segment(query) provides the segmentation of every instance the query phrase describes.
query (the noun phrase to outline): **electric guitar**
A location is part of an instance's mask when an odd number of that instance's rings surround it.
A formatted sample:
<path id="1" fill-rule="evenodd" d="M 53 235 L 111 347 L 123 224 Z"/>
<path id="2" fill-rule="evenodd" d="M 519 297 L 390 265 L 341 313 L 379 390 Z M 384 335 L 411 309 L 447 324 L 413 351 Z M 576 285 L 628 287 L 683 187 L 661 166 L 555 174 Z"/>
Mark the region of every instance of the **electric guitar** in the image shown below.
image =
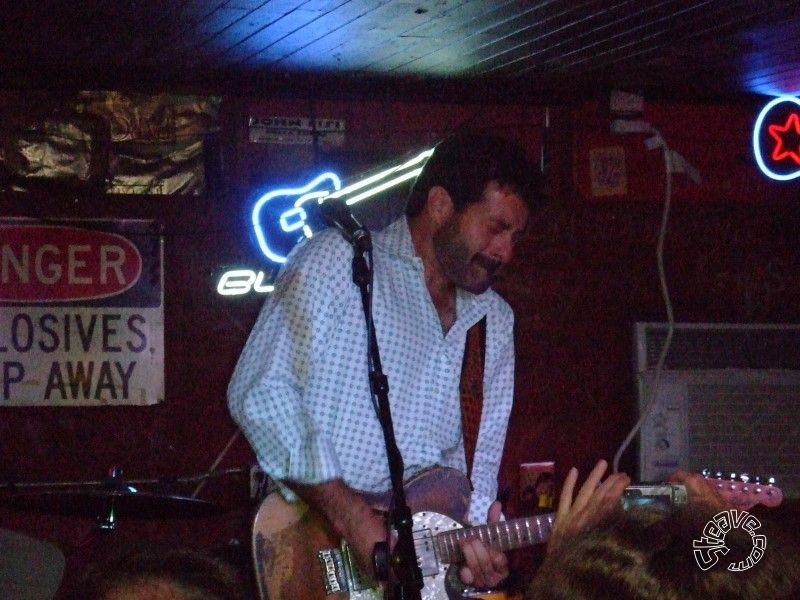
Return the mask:
<path id="1" fill-rule="evenodd" d="M 381 600 L 384 592 L 379 584 L 360 575 L 346 546 L 323 518 L 301 503 L 288 503 L 276 492 L 265 498 L 257 512 L 253 527 L 253 550 L 258 584 L 262 598 L 272 600 L 306 599 L 321 600 L 327 597 L 356 600 Z M 460 598 L 470 593 L 460 582 L 456 570 L 447 567 L 461 560 L 459 540 L 465 537 L 479 536 L 486 544 L 505 551 L 543 542 L 549 535 L 554 518 L 552 514 L 535 516 L 464 529 L 460 522 L 466 517 L 470 492 L 469 483 L 462 473 L 452 469 L 436 467 L 423 472 L 405 484 L 407 503 L 413 514 L 413 537 L 424 585 L 421 595 L 423 600 L 446 600 L 451 597 Z M 379 510 L 387 511 L 389 495 L 363 494 L 367 503 Z M 473 598 L 491 598 L 494 594 L 487 591 L 487 595 L 472 595 Z"/>
<path id="2" fill-rule="evenodd" d="M 278 492 L 267 495 L 258 510 L 253 525 L 253 552 L 257 582 L 262 600 L 322 600 L 329 597 L 341 600 L 379 600 L 383 598 L 382 585 L 361 576 L 346 544 L 337 536 L 324 517 L 312 511 L 303 503 L 287 503 Z M 549 537 L 555 517 L 553 513 L 526 517 L 473 527 L 463 527 L 470 493 L 468 480 L 456 470 L 437 467 L 425 471 L 410 480 L 405 487 L 408 504 L 413 514 L 413 537 L 424 586 L 421 592 L 421 600 L 453 600 L 463 598 L 490 600 L 505 598 L 503 592 L 485 592 L 464 587 L 453 567 L 462 560 L 459 539 L 478 536 L 487 546 L 506 551 L 545 542 Z M 708 478 L 709 483 L 737 508 L 744 509 L 759 504 L 776 507 L 782 500 L 781 490 L 772 484 L 764 485 L 724 479 Z M 379 510 L 387 511 L 389 495 L 363 494 L 367 503 Z"/>

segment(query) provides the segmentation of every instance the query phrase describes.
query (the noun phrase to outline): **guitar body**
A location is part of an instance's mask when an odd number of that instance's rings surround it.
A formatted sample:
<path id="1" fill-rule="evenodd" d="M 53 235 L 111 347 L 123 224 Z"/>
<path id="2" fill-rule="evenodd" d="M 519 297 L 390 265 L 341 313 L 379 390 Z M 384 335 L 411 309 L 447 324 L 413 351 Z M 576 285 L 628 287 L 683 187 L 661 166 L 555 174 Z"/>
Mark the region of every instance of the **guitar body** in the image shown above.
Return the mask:
<path id="1" fill-rule="evenodd" d="M 302 502 L 288 504 L 279 493 L 272 493 L 265 498 L 258 510 L 253 525 L 253 555 L 260 594 L 263 600 L 318 600 L 329 599 L 380 600 L 383 596 L 382 588 L 373 583 L 367 589 L 326 593 L 325 583 L 330 576 L 319 557 L 321 551 L 340 548 L 341 540 L 324 517 L 314 512 Z M 469 485 L 462 473 L 451 469 L 435 468 L 424 472 L 409 481 L 405 487 L 408 504 L 414 514 L 414 527 L 432 527 L 448 530 L 461 527 L 460 521 L 440 513 L 452 514 L 463 520 L 466 514 L 469 500 Z M 423 595 L 423 600 L 448 599 L 441 595 L 445 573 L 425 578 L 425 592 L 436 589 L 436 595 Z M 385 511 L 388 506 L 388 496 L 364 493 L 365 500 L 376 509 Z"/>
<path id="2" fill-rule="evenodd" d="M 257 513 L 253 528 L 253 553 L 260 596 L 264 600 L 274 600 L 294 598 L 320 599 L 325 597 L 322 586 L 323 578 L 316 556 L 319 548 L 338 547 L 338 538 L 323 519 L 316 516 L 302 503 L 289 504 L 276 491 L 264 499 Z M 346 598 L 348 595 L 336 595 L 335 598 Z"/>

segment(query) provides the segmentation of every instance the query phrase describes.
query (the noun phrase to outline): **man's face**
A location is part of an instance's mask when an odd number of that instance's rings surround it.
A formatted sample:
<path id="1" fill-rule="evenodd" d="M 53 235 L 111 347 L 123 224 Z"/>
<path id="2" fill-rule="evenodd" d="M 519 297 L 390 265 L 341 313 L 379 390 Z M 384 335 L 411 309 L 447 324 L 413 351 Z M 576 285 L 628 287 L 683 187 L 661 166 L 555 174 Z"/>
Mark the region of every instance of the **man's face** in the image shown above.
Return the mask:
<path id="1" fill-rule="evenodd" d="M 457 286 L 475 294 L 480 294 L 490 287 L 499 268 L 511 261 L 515 244 L 524 232 L 528 218 L 528 209 L 524 201 L 518 195 L 494 182 L 486 185 L 482 200 L 467 205 L 460 213 L 454 211 L 433 236 L 434 252 L 444 275 Z"/>

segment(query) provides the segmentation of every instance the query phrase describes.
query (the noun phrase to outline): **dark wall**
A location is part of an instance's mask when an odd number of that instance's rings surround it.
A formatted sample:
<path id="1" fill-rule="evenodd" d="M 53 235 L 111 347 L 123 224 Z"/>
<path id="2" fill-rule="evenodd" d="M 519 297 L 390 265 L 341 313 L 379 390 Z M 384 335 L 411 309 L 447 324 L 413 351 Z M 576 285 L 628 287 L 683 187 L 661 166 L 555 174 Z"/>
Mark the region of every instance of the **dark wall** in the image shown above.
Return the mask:
<path id="1" fill-rule="evenodd" d="M 608 118 L 597 105 L 589 104 L 564 112 L 552 135 L 553 202 L 535 223 L 532 233 L 499 286 L 516 310 L 518 344 L 516 399 L 501 478 L 512 489 L 511 502 L 515 501 L 519 462 L 555 460 L 558 480 L 574 465 L 585 474 L 599 457 L 611 460 L 637 418 L 634 374 L 633 329 L 636 321 L 665 321 L 667 314 L 657 271 L 656 250 L 664 213 L 665 179 L 663 153 L 645 148 L 646 135 L 613 135 L 608 132 Z M 800 316 L 800 254 L 794 241 L 800 220 L 800 194 L 796 185 L 776 184 L 759 173 L 748 146 L 756 110 L 743 107 L 663 105 L 647 107 L 644 118 L 656 128 L 667 144 L 701 172 L 702 184 L 696 185 L 680 172 L 673 176 L 662 262 L 676 322 L 796 322 Z M 622 147 L 627 171 L 627 193 L 602 197 L 593 196 L 589 179 L 589 154 L 593 148 Z M 621 457 L 621 470 L 635 472 L 635 442 Z M 731 457 L 733 470 L 746 468 L 746 457 Z"/>
<path id="2" fill-rule="evenodd" d="M 518 464 L 525 461 L 555 460 L 558 480 L 574 464 L 584 472 L 600 457 L 611 458 L 635 419 L 632 357 L 632 323 L 666 318 L 656 270 L 656 240 L 662 216 L 664 166 L 658 151 L 645 150 L 643 136 L 611 136 L 603 111 L 595 105 L 548 108 L 549 127 L 544 131 L 545 107 L 416 104 L 395 102 L 312 103 L 307 101 L 224 99 L 218 177 L 203 197 L 105 197 L 53 191 L 0 196 L 1 216 L 147 218 L 162 223 L 165 237 L 165 402 L 153 407 L 62 408 L 0 408 L 0 481 L 92 481 L 103 477 L 109 466 L 121 466 L 128 478 L 177 478 L 203 473 L 219 458 L 218 470 L 253 464 L 252 454 L 241 436 L 223 453 L 236 431 L 225 406 L 225 386 L 262 300 L 257 296 L 224 299 L 214 291 L 222 266 L 237 264 L 260 268 L 246 225 L 249 206 L 264 187 L 300 183 L 322 163 L 334 163 L 351 173 L 431 142 L 460 125 L 491 130 L 522 142 L 537 160 L 544 140 L 551 204 L 535 218 L 531 232 L 498 286 L 517 314 L 517 376 L 515 403 L 500 478 L 509 495 L 509 513 L 515 512 Z M 700 170 L 705 182 L 697 187 L 676 175 L 665 249 L 665 264 L 677 321 L 800 322 L 800 254 L 796 241 L 800 224 L 797 185 L 769 183 L 757 172 L 747 148 L 754 107 L 686 106 L 649 106 L 645 115 L 671 145 Z M 246 476 L 234 474 L 210 481 L 197 497 L 229 507 L 221 516 L 187 520 L 123 519 L 109 541 L 90 520 L 0 508 L 0 525 L 56 542 L 69 558 L 70 578 L 90 559 L 106 552 L 107 544 L 143 538 L 164 539 L 203 548 L 219 548 L 238 538 L 246 561 L 252 512 Z M 246 121 L 252 114 L 345 118 L 347 145 L 333 149 L 248 143 Z M 588 178 L 588 150 L 603 147 L 624 149 L 628 192 L 608 197 L 593 197 Z M 622 466 L 630 469 L 634 457 L 628 452 Z M 176 493 L 189 494 L 194 488 L 172 488 Z"/>

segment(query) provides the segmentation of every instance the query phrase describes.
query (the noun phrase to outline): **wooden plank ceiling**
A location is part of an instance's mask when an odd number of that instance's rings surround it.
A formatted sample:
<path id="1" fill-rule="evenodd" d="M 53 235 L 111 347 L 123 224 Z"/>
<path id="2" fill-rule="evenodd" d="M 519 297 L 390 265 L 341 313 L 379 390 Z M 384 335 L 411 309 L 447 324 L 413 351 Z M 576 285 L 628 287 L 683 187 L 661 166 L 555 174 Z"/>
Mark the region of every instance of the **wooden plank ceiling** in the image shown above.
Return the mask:
<path id="1" fill-rule="evenodd" d="M 277 89 L 287 84 L 330 92 L 427 89 L 456 94 L 523 95 L 545 100 L 615 88 L 691 100 L 755 93 L 797 93 L 800 89 L 800 0 L 419 0 L 415 1 L 355 0 L 56 0 L 33 2 L 6 2 L 0 28 L 0 88 L 116 87 L 203 88 L 210 91 Z"/>

